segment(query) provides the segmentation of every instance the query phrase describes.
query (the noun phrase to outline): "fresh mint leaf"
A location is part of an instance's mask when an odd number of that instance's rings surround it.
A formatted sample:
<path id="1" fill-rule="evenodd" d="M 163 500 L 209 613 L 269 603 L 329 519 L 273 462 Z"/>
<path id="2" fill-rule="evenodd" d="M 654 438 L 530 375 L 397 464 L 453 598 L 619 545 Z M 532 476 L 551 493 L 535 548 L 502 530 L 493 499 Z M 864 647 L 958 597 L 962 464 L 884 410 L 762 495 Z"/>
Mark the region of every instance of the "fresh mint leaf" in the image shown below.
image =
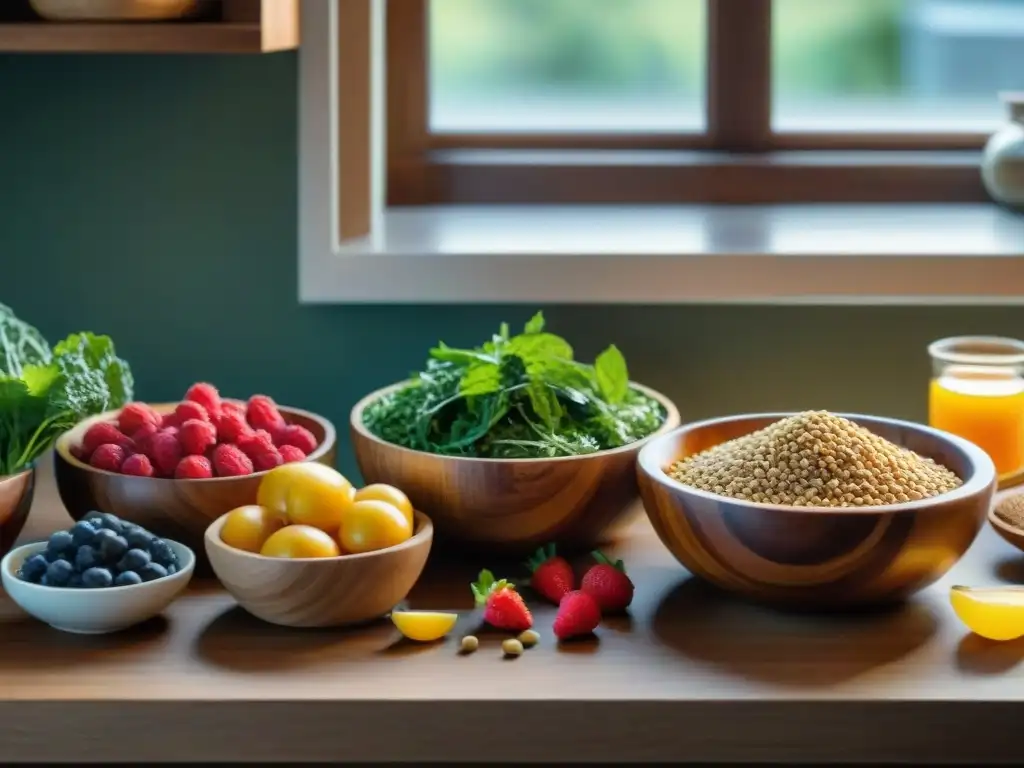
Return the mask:
<path id="1" fill-rule="evenodd" d="M 554 390 L 542 381 L 533 379 L 528 386 L 526 391 L 533 411 L 547 429 L 553 432 L 557 429 L 563 415 L 563 409 Z"/>
<path id="2" fill-rule="evenodd" d="M 548 333 L 535 333 L 533 334 L 516 336 L 509 340 L 507 348 L 508 353 L 517 355 L 522 358 L 528 368 L 534 364 L 543 364 L 553 361 L 565 361 L 573 359 L 573 350 L 567 341 L 556 335 Z"/>
<path id="3" fill-rule="evenodd" d="M 617 404 L 622 402 L 629 390 L 629 376 L 625 358 L 615 345 L 611 345 L 597 357 L 594 367 L 595 378 L 600 393 L 609 404 Z"/>
<path id="4" fill-rule="evenodd" d="M 476 362 L 466 370 L 459 385 L 459 393 L 464 397 L 480 396 L 495 393 L 501 389 L 501 371 L 499 365 L 492 362 Z"/>
<path id="5" fill-rule="evenodd" d="M 542 312 L 538 311 L 525 325 L 524 330 L 524 334 L 539 334 L 544 330 L 545 324 L 545 320 Z"/>

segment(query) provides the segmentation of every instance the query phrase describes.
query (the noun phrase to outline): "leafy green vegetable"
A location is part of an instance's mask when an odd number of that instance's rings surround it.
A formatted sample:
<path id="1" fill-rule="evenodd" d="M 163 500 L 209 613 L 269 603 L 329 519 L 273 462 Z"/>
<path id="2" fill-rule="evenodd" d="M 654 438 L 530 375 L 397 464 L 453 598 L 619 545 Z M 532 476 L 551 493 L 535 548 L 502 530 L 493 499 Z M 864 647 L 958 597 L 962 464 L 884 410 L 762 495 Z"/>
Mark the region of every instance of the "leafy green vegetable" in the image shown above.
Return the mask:
<path id="1" fill-rule="evenodd" d="M 52 350 L 37 330 L 17 319 L 7 307 L 0 305 L 0 413 L 0 477 L 23 471 L 51 446 L 58 435 L 88 416 L 120 407 L 132 399 L 133 379 L 128 363 L 117 357 L 111 338 L 90 333 L 72 334 Z"/>
<path id="2" fill-rule="evenodd" d="M 487 342 L 475 349 L 456 349 L 441 343 L 431 351 L 424 370 L 414 376 L 406 385 L 370 404 L 364 413 L 364 424 L 371 432 L 387 442 L 435 454 L 495 458 L 529 458 L 579 455 L 622 446 L 650 435 L 662 425 L 666 415 L 658 402 L 631 387 L 626 360 L 614 345 L 602 352 L 592 366 L 574 360 L 572 348 L 565 339 L 545 331 L 544 316 L 538 312 L 526 325 L 522 334 L 511 336 L 507 323 Z"/>

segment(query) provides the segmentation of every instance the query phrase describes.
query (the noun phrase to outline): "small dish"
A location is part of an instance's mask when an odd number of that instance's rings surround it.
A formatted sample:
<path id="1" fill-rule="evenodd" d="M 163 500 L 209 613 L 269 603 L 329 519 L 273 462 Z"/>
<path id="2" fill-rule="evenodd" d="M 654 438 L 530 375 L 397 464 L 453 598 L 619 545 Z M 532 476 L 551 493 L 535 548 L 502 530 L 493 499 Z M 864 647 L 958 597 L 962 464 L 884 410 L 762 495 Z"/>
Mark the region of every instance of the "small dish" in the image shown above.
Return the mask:
<path id="1" fill-rule="evenodd" d="M 166 540 L 178 558 L 180 570 L 165 577 L 135 585 L 97 589 L 54 587 L 31 583 L 18 578 L 17 571 L 29 556 L 47 550 L 47 541 L 31 543 L 15 548 L 0 561 L 0 576 L 4 588 L 12 600 L 30 615 L 58 630 L 79 634 L 107 634 L 123 630 L 159 615 L 187 586 L 192 576 L 196 560 L 192 550 L 176 541 Z"/>
<path id="2" fill-rule="evenodd" d="M 413 536 L 399 545 L 366 553 L 322 558 L 280 558 L 263 556 L 231 547 L 223 542 L 220 535 L 227 516 L 220 517 L 210 525 L 205 534 L 205 549 L 214 573 L 225 588 L 246 611 L 267 622 L 288 627 L 334 627 L 358 624 L 382 617 L 404 600 L 422 573 L 430 551 L 433 538 L 433 524 L 425 514 L 416 511 Z"/>

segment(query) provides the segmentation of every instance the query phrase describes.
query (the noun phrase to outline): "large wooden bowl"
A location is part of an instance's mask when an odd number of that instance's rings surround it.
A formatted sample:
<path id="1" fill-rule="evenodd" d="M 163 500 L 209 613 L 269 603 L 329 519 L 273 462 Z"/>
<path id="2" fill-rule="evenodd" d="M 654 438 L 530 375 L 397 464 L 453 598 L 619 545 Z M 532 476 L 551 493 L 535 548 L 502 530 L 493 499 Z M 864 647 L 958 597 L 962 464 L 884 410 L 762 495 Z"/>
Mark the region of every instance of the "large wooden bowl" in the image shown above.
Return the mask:
<path id="1" fill-rule="evenodd" d="M 363 623 L 385 615 L 406 597 L 420 576 L 427 561 L 433 538 L 433 527 L 427 515 L 417 512 L 413 537 L 399 545 L 369 553 L 327 558 L 286 559 L 261 556 L 230 547 L 221 540 L 220 534 L 226 518 L 222 517 L 210 525 L 205 534 L 205 549 L 214 572 L 225 588 L 245 610 L 264 621 L 288 627 L 337 627 Z"/>
<path id="2" fill-rule="evenodd" d="M 538 459 L 486 459 L 443 456 L 407 449 L 381 440 L 363 425 L 363 411 L 370 403 L 406 384 L 402 382 L 369 394 L 353 407 L 350 418 L 350 431 L 357 464 L 366 483 L 386 483 L 403 489 L 417 509 L 423 510 L 434 521 L 439 539 L 447 538 L 491 550 L 517 554 L 525 554 L 551 541 L 568 550 L 591 548 L 609 536 L 639 499 L 635 468 L 636 455 L 649 438 L 624 447 L 581 456 Z M 634 383 L 634 387 L 660 402 L 667 416 L 657 435 L 666 432 L 680 424 L 676 405 L 659 393 Z"/>
<path id="3" fill-rule="evenodd" d="M 760 504 L 718 496 L 677 482 L 665 473 L 674 461 L 754 431 L 793 414 L 778 413 L 734 416 L 691 424 L 652 441 L 639 453 L 638 472 L 644 507 L 659 537 L 680 563 L 693 573 L 724 589 L 753 600 L 798 608 L 828 608 L 898 601 L 936 581 L 954 565 L 973 542 L 989 510 L 997 483 L 993 462 L 981 449 L 962 438 L 914 423 L 859 415 L 845 417 L 887 439 L 947 466 L 964 481 L 960 488 L 933 498 L 884 506 L 829 509 Z"/>
<path id="4" fill-rule="evenodd" d="M 135 477 L 94 469 L 71 455 L 71 448 L 79 443 L 90 426 L 96 422 L 115 418 L 116 412 L 109 412 L 85 420 L 58 438 L 55 447 L 55 475 L 60 498 L 73 519 L 78 520 L 93 509 L 112 513 L 123 519 L 140 525 L 157 535 L 181 542 L 199 554 L 203 549 L 203 536 L 211 522 L 236 507 L 255 503 L 258 486 L 265 472 L 239 477 L 184 480 Z M 317 415 L 297 409 L 281 407 L 281 411 L 288 422 L 302 425 L 311 431 L 319 442 L 318 448 L 305 459 L 333 466 L 336 453 L 336 430 L 329 421 Z M 177 403 L 154 405 L 159 413 L 171 412 Z"/>
<path id="5" fill-rule="evenodd" d="M 0 558 L 10 551 L 25 525 L 33 501 L 35 481 L 35 469 L 30 469 L 17 474 L 0 478 Z"/>

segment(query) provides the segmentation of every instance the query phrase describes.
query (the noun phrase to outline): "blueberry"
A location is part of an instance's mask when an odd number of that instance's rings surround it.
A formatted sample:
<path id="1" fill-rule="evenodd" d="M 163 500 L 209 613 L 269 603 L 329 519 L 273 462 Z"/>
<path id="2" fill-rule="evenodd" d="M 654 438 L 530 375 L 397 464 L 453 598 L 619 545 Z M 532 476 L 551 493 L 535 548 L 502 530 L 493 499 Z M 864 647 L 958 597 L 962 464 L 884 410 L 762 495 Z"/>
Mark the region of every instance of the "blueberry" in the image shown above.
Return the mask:
<path id="1" fill-rule="evenodd" d="M 70 530 L 74 545 L 80 547 L 84 545 L 91 544 L 96 534 L 96 529 L 93 523 L 84 520 L 76 523 Z"/>
<path id="2" fill-rule="evenodd" d="M 121 571 L 136 571 L 141 569 L 151 562 L 150 554 L 145 550 L 134 548 L 128 550 L 117 564 L 117 569 Z"/>
<path id="3" fill-rule="evenodd" d="M 177 559 L 173 550 L 165 540 L 161 539 L 154 539 L 149 546 L 149 550 L 155 562 L 165 567 L 171 565 L 177 565 Z"/>
<path id="4" fill-rule="evenodd" d="M 128 545 L 125 539 L 121 536 L 108 529 L 104 529 L 104 531 L 98 532 L 97 538 L 101 555 L 105 562 L 114 563 L 118 561 L 125 553 L 128 549 Z M 103 535 L 100 539 L 100 534 L 109 534 Z"/>
<path id="5" fill-rule="evenodd" d="M 128 586 L 142 583 L 142 577 L 137 573 L 133 571 L 122 571 L 114 580 L 114 586 Z"/>
<path id="6" fill-rule="evenodd" d="M 113 580 L 113 576 L 108 568 L 93 567 L 87 570 L 82 574 L 82 579 L 83 587 L 90 589 L 104 588 L 112 586 Z"/>
<path id="7" fill-rule="evenodd" d="M 70 562 L 64 559 L 57 559 L 49 564 L 45 575 L 48 585 L 53 586 L 65 586 L 73 574 L 74 570 Z"/>
<path id="8" fill-rule="evenodd" d="M 83 545 L 78 550 L 75 556 L 74 564 L 78 571 L 83 572 L 91 568 L 101 565 L 103 561 L 99 553 L 95 547 L 88 545 Z"/>
<path id="9" fill-rule="evenodd" d="M 42 554 L 38 553 L 32 555 L 24 561 L 18 573 L 18 577 L 26 581 L 38 583 L 40 579 L 47 571 L 49 563 Z"/>
<path id="10" fill-rule="evenodd" d="M 53 533 L 48 539 L 47 550 L 54 553 L 62 554 L 69 551 L 75 546 L 72 534 L 68 531 L 63 530 Z"/>
<path id="11" fill-rule="evenodd" d="M 119 518 L 111 513 L 102 513 L 99 519 L 101 527 L 105 529 L 111 530 L 118 534 L 122 534 L 124 531 L 124 524 Z"/>
<path id="12" fill-rule="evenodd" d="M 83 579 L 82 575 L 75 573 L 69 580 L 67 586 L 70 588 L 83 588 Z"/>
<path id="13" fill-rule="evenodd" d="M 50 586 L 49 582 L 46 575 L 44 574 L 40 579 L 38 583 L 43 586 Z"/>
<path id="14" fill-rule="evenodd" d="M 169 576 L 179 571 L 179 567 L 175 564 L 170 564 L 166 569 Z"/>
<path id="15" fill-rule="evenodd" d="M 152 562 L 138 570 L 138 573 L 143 581 L 150 581 L 161 578 L 166 577 L 168 573 L 167 569 L 162 565 L 156 562 Z"/>
<path id="16" fill-rule="evenodd" d="M 96 528 L 102 528 L 102 518 L 104 513 L 95 510 L 88 512 L 81 520 L 89 522 Z"/>
<path id="17" fill-rule="evenodd" d="M 154 538 L 150 533 L 140 526 L 132 526 L 125 531 L 124 535 L 130 548 L 135 549 L 147 550 Z"/>

